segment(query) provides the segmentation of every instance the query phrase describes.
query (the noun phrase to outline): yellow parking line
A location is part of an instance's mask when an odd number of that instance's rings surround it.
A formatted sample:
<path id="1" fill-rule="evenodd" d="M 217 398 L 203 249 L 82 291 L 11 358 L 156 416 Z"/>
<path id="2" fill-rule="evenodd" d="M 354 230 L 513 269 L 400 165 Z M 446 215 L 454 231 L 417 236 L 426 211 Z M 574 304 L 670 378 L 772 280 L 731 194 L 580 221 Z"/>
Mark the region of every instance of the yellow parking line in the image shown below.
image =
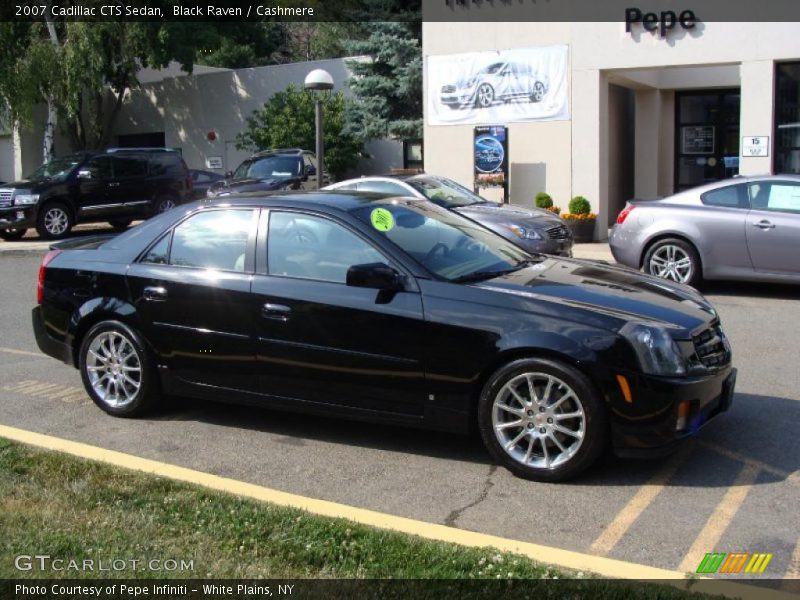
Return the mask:
<path id="1" fill-rule="evenodd" d="M 728 490 L 716 507 L 690 549 L 679 566 L 679 570 L 694 572 L 706 553 L 714 550 L 716 545 L 719 541 L 745 500 L 760 471 L 759 467 L 751 464 L 745 464 L 733 484 Z"/>
<path id="2" fill-rule="evenodd" d="M 346 519 L 369 526 L 395 531 L 428 539 L 471 547 L 489 547 L 526 556 L 535 561 L 575 571 L 583 571 L 609 578 L 645 580 L 661 580 L 677 588 L 755 600 L 797 600 L 794 596 L 779 591 L 732 582 L 706 579 L 687 580 L 684 573 L 515 540 L 397 516 L 323 500 L 314 499 L 135 456 L 12 427 L 0 425 L 0 437 L 50 450 L 57 451 L 123 468 L 139 471 L 282 506 L 296 508 L 327 517 Z"/>
<path id="3" fill-rule="evenodd" d="M 775 467 L 763 462 L 756 460 L 737 452 L 710 442 L 698 440 L 697 444 L 710 449 L 722 455 L 737 461 L 754 466 L 764 471 L 793 483 L 800 483 L 800 471 L 788 471 Z"/>
<path id="4" fill-rule="evenodd" d="M 643 485 L 631 499 L 617 514 L 590 546 L 590 553 L 604 556 L 611 552 L 616 545 L 647 507 L 651 505 L 678 469 L 687 459 L 691 450 L 690 445 L 686 444 L 679 453 L 675 454 L 647 483 Z"/>

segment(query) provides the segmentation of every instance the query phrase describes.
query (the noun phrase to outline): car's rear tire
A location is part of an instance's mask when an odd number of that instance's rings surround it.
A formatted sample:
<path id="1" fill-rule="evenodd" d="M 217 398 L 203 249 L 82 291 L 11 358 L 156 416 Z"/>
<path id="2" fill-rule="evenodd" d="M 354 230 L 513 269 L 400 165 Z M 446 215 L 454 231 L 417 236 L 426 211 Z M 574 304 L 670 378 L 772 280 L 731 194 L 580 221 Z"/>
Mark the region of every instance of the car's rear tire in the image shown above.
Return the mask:
<path id="1" fill-rule="evenodd" d="M 125 231 L 129 227 L 132 222 L 131 219 L 114 219 L 109 221 L 109 223 L 114 230 L 120 232 Z"/>
<path id="2" fill-rule="evenodd" d="M 534 103 L 540 102 L 543 98 L 546 92 L 544 84 L 540 81 L 536 81 L 533 87 L 530 97 L 530 101 Z"/>
<path id="3" fill-rule="evenodd" d="M 520 477 L 533 480 L 554 482 L 573 478 L 591 465 L 601 454 L 606 445 L 607 431 L 607 418 L 605 408 L 599 395 L 585 376 L 570 365 L 549 359 L 529 358 L 516 360 L 498 369 L 484 386 L 478 404 L 478 426 L 483 442 L 494 459 Z"/>
<path id="4" fill-rule="evenodd" d="M 0 230 L 0 238 L 1 238 L 7 241 L 15 241 L 23 238 L 27 231 L 27 229 L 23 228 L 19 229 L 13 228 L 6 229 Z"/>
<path id="5" fill-rule="evenodd" d="M 178 203 L 175 197 L 168 195 L 162 195 L 157 197 L 153 205 L 153 211 L 155 215 L 160 214 L 172 209 L 172 208 L 176 207 Z"/>
<path id="6" fill-rule="evenodd" d="M 645 273 L 664 279 L 697 287 L 702 281 L 702 267 L 698 253 L 692 244 L 680 238 L 665 238 L 656 241 L 646 251 L 642 266 Z"/>
<path id="7" fill-rule="evenodd" d="M 74 220 L 71 212 L 65 204 L 61 202 L 54 201 L 44 205 L 39 212 L 37 219 L 37 224 L 36 229 L 41 238 L 48 240 L 55 239 L 61 239 L 69 235 L 71 229 L 74 224 Z"/>
<path id="8" fill-rule="evenodd" d="M 120 321 L 109 320 L 98 323 L 87 332 L 81 344 L 79 358 L 79 368 L 85 388 L 96 405 L 109 414 L 120 417 L 133 417 L 143 415 L 152 408 L 158 399 L 160 394 L 156 370 L 149 353 L 138 333 Z"/>

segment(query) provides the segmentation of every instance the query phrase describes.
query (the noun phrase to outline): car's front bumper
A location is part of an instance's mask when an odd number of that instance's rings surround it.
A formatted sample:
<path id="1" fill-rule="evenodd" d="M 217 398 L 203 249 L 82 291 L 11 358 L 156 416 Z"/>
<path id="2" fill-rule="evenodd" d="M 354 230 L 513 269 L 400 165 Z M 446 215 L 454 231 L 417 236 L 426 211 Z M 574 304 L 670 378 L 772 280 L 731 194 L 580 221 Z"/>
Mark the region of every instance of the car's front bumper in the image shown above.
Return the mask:
<path id="1" fill-rule="evenodd" d="M 73 353 L 70 345 L 54 338 L 48 332 L 42 312 L 41 306 L 36 306 L 32 311 L 31 315 L 34 334 L 39 349 L 45 354 L 61 361 L 71 366 L 74 366 Z"/>
<path id="2" fill-rule="evenodd" d="M 611 431 L 613 448 L 617 455 L 627 457 L 654 457 L 666 455 L 675 450 L 687 438 L 697 433 L 705 424 L 730 408 L 733 399 L 737 370 L 729 366 L 709 375 L 683 378 L 668 378 L 645 375 L 638 373 L 616 373 L 615 378 L 616 390 L 608 399 L 611 412 Z M 679 406 L 684 401 L 688 402 L 688 413 L 686 417 L 686 426 L 678 430 Z M 625 399 L 616 376 L 624 375 L 630 390 L 630 402 Z"/>
<path id="3" fill-rule="evenodd" d="M 0 209 L 0 229 L 27 229 L 35 226 L 35 211 L 33 206 L 19 206 L 5 209 Z"/>

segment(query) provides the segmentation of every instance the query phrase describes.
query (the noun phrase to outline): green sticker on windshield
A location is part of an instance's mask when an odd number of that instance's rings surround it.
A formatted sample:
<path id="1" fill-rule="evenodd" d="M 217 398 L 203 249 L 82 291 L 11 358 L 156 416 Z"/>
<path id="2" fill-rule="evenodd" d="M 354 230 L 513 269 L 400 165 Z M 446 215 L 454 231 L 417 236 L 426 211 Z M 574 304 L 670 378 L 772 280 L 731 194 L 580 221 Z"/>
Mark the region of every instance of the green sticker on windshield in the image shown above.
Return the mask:
<path id="1" fill-rule="evenodd" d="M 382 208 L 376 208 L 371 211 L 370 219 L 373 227 L 379 231 L 384 232 L 390 231 L 394 226 L 394 218 L 389 210 Z"/>

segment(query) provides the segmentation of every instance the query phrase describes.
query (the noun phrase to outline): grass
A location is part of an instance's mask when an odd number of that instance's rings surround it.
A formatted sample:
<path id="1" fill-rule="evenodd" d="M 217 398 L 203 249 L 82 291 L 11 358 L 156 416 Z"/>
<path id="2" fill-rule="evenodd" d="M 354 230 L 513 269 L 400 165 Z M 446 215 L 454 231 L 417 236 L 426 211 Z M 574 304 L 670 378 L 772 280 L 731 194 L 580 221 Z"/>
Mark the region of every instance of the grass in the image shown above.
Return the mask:
<path id="1" fill-rule="evenodd" d="M 559 596 L 583 597 L 590 589 L 592 598 L 681 598 L 689 595 L 668 587 L 645 589 L 632 584 L 616 585 L 601 580 L 581 579 L 583 573 L 565 573 L 553 567 L 535 563 L 525 557 L 485 548 L 472 549 L 363 526 L 346 520 L 317 517 L 303 511 L 270 505 L 186 484 L 37 449 L 0 439 L 0 580 L 24 577 L 53 578 L 215 578 L 326 579 L 330 578 L 405 579 L 503 579 L 571 579 L 559 586 Z M 14 565 L 15 556 L 41 554 L 78 561 L 125 559 L 125 569 L 99 574 L 93 571 L 71 570 L 67 572 L 18 571 Z M 169 572 L 140 570 L 150 559 L 193 561 L 192 569 Z M 142 561 L 132 570 L 130 559 Z"/>

